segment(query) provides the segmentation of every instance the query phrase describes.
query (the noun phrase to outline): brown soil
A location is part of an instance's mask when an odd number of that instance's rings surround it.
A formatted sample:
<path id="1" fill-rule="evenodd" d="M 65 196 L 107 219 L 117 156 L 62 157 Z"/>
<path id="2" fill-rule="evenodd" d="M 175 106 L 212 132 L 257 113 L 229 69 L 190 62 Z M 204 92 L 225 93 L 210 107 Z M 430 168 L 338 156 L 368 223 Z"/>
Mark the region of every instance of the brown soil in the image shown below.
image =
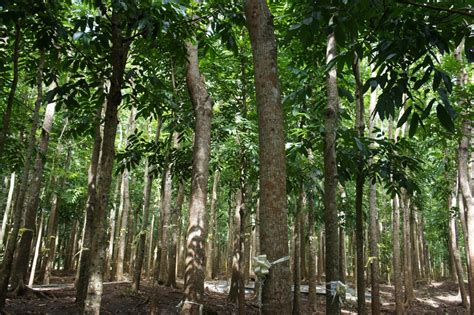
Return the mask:
<path id="1" fill-rule="evenodd" d="M 178 314 L 177 306 L 183 298 L 182 290 L 163 287 L 157 287 L 153 288 L 145 282 L 140 293 L 132 293 L 130 283 L 113 283 L 105 285 L 101 314 Z M 70 286 L 64 288 L 64 284 L 72 284 L 72 276 L 67 274 L 58 274 L 52 279 L 52 283 L 63 284 L 63 287 L 50 288 L 39 291 L 30 289 L 25 295 L 18 297 L 9 297 L 6 302 L 5 314 L 78 314 L 78 310 L 74 302 L 74 288 Z M 460 298 L 457 294 L 457 285 L 448 281 L 419 287 L 416 291 L 416 300 L 407 310 L 407 314 L 466 314 L 465 310 L 460 304 Z M 237 314 L 237 307 L 227 301 L 226 295 L 214 293 L 208 291 L 204 301 L 204 314 Z M 382 309 L 384 314 L 393 314 L 394 307 L 393 302 L 393 287 L 385 285 L 381 287 L 383 303 Z M 246 314 L 257 314 L 257 303 L 253 300 L 246 302 Z M 347 302 L 344 306 L 343 314 L 356 314 L 355 305 Z M 324 314 L 325 297 L 319 294 L 317 304 L 320 311 L 316 314 Z M 309 314 L 308 307 L 307 295 L 302 294 L 302 314 Z M 366 304 L 369 312 L 371 304 Z"/>

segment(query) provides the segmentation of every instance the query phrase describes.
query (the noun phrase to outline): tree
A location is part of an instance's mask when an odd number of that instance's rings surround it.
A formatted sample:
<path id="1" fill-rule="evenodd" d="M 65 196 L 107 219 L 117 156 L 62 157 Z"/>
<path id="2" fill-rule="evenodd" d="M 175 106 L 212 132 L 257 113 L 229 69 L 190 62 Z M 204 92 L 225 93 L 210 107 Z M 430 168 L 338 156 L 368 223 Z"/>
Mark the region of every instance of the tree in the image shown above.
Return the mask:
<path id="1" fill-rule="evenodd" d="M 265 0 L 246 0 L 244 6 L 252 49 L 259 129 L 260 197 L 260 249 L 262 254 L 266 254 L 270 261 L 276 261 L 288 257 L 287 209 L 286 192 L 286 185 L 285 144 L 283 126 L 283 111 L 281 100 L 277 66 L 277 50 L 272 17 Z M 285 313 L 289 315 L 291 306 L 290 269 L 288 261 L 272 265 L 269 275 L 266 277 L 262 291 L 263 314 Z"/>

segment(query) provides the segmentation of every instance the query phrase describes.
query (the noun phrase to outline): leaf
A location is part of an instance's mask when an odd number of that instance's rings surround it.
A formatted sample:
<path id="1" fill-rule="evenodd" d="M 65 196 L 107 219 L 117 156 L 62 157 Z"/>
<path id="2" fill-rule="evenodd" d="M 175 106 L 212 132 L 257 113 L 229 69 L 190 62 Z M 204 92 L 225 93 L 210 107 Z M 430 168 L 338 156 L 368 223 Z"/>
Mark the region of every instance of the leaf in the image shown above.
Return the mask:
<path id="1" fill-rule="evenodd" d="M 407 108 L 404 113 L 400 118 L 397 124 L 397 128 L 401 127 L 407 120 L 411 113 L 413 108 L 412 106 L 411 106 Z"/>
<path id="2" fill-rule="evenodd" d="M 409 137 L 413 137 L 415 134 L 419 124 L 420 120 L 418 114 L 419 113 L 414 113 L 412 118 L 410 122 Z"/>
<path id="3" fill-rule="evenodd" d="M 341 95 L 348 99 L 349 102 L 354 102 L 354 98 L 352 94 L 346 89 L 341 87 L 338 87 L 338 90 L 340 94 Z"/>
<path id="4" fill-rule="evenodd" d="M 451 117 L 446 109 L 440 104 L 439 104 L 436 109 L 437 113 L 437 116 L 442 125 L 449 131 L 452 132 L 454 132 L 454 124 Z"/>
<path id="5" fill-rule="evenodd" d="M 425 109 L 424 109 L 422 114 L 421 117 L 422 120 L 428 117 L 431 111 L 432 107 L 436 100 L 436 99 L 433 98 L 429 103 Z"/>
<path id="6" fill-rule="evenodd" d="M 441 82 L 441 75 L 438 70 L 435 70 L 435 72 L 432 86 L 435 91 L 438 89 Z"/>

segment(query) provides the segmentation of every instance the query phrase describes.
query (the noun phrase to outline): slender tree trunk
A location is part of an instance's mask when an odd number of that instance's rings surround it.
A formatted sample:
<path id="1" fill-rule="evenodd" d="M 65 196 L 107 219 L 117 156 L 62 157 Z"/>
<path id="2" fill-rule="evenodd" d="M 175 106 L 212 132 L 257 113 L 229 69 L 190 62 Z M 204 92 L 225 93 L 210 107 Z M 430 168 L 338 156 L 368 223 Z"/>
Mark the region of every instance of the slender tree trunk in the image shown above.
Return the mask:
<path id="1" fill-rule="evenodd" d="M 336 141 L 337 116 L 339 104 L 339 99 L 337 87 L 337 71 L 334 65 L 329 71 L 327 75 L 327 90 L 328 102 L 325 115 L 324 163 L 324 188 L 325 192 L 324 196 L 325 218 L 326 249 L 325 253 L 326 259 L 326 288 L 329 292 L 326 295 L 326 313 L 335 315 L 340 314 L 340 303 L 335 291 L 331 289 L 331 284 L 335 284 L 339 279 L 339 270 L 340 258 L 338 254 L 339 243 L 338 230 L 338 215 L 336 200 L 337 186 L 338 180 L 337 175 L 336 152 L 335 147 Z M 336 42 L 334 30 L 328 35 L 327 44 L 326 63 L 329 64 L 336 56 Z M 330 24 L 333 23 L 331 18 Z"/>
<path id="2" fill-rule="evenodd" d="M 317 270 L 316 266 L 317 252 L 317 245 L 316 243 L 317 235 L 315 231 L 315 215 L 314 196 L 312 192 L 308 195 L 309 206 L 308 211 L 308 221 L 309 243 L 309 256 L 308 262 L 309 266 L 308 270 L 309 274 L 308 276 L 309 280 L 308 284 L 309 288 L 309 293 L 308 297 L 309 305 L 309 311 L 311 315 L 317 311 L 316 291 L 317 279 Z"/>
<path id="3" fill-rule="evenodd" d="M 293 305 L 292 314 L 296 315 L 300 314 L 301 310 L 301 301 L 300 296 L 301 292 L 301 264 L 300 260 L 304 258 L 301 255 L 302 239 L 301 234 L 302 236 L 301 230 L 303 219 L 304 204 L 306 197 L 304 191 L 304 186 L 302 183 L 300 189 L 301 189 L 298 202 L 297 209 L 295 216 L 294 229 L 294 251 L 293 255 L 294 259 L 293 264 L 293 281 L 294 285 L 293 294 Z"/>
<path id="4" fill-rule="evenodd" d="M 356 178 L 355 218 L 356 224 L 356 239 L 357 261 L 357 294 L 358 314 L 366 314 L 365 295 L 365 272 L 364 237 L 363 206 L 363 200 L 364 184 L 365 180 L 363 172 L 364 172 L 364 157 L 362 152 L 359 152 L 359 165 Z M 360 61 L 356 52 L 352 66 L 356 84 L 356 91 L 355 95 L 356 101 L 356 123 L 355 127 L 359 138 L 364 137 L 364 103 L 362 86 L 362 82 L 360 74 Z"/>
<path id="5" fill-rule="evenodd" d="M 277 66 L 277 50 L 272 17 L 265 0 L 246 0 L 244 6 L 253 54 L 255 84 L 259 130 L 259 136 L 260 184 L 260 236 L 261 252 L 266 255 L 271 262 L 288 257 L 288 241 L 286 185 L 285 145 L 283 123 L 284 117 L 281 99 Z M 291 310 L 291 274 L 289 262 L 285 261 L 271 266 L 269 275 L 265 279 L 262 292 L 263 314 L 289 314 Z"/>
<path id="6" fill-rule="evenodd" d="M 20 241 L 12 273 L 12 286 L 16 294 L 22 294 L 26 286 L 28 268 L 31 246 L 33 240 L 33 236 L 36 226 L 36 211 L 38 207 L 43 180 L 43 174 L 49 143 L 49 138 L 52 128 L 54 117 L 56 103 L 51 103 L 47 105 L 45 113 L 39 145 L 39 151 L 36 156 L 33 176 L 29 183 L 28 200 L 25 211 L 24 218 L 23 232 L 21 235 Z"/>
<path id="7" fill-rule="evenodd" d="M 118 218 L 119 208 L 121 205 L 121 190 L 122 180 L 116 180 L 116 186 L 115 190 L 113 203 L 109 218 L 110 222 L 109 242 L 109 246 L 107 251 L 106 268 L 105 277 L 111 280 L 111 281 L 115 280 L 116 266 L 116 260 L 114 260 L 114 252 L 116 252 L 116 246 L 114 246 L 116 235 L 116 231 L 118 226 L 117 222 L 119 222 Z M 119 204 L 119 206 L 116 205 Z"/>
<path id="8" fill-rule="evenodd" d="M 101 130 L 102 109 L 98 107 L 96 114 L 96 118 L 94 130 L 94 140 L 91 157 L 91 160 L 88 172 L 88 196 L 84 219 L 84 225 L 81 248 L 78 270 L 76 280 L 76 304 L 78 304 L 81 310 L 84 308 L 84 304 L 87 293 L 88 279 L 90 266 L 94 214 L 97 208 L 97 175 L 100 153 L 102 139 Z"/>
<path id="9" fill-rule="evenodd" d="M 220 174 L 218 168 L 214 173 L 211 202 L 209 218 L 208 236 L 207 245 L 206 251 L 208 259 L 206 261 L 206 278 L 212 280 L 215 276 L 215 270 L 216 270 L 214 262 L 216 257 L 214 250 L 216 245 L 217 225 L 217 214 L 216 210 L 217 194 L 217 189 L 219 184 Z"/>
<path id="10" fill-rule="evenodd" d="M 115 153 L 115 138 L 118 122 L 117 116 L 118 110 L 122 97 L 121 91 L 123 83 L 123 77 L 128 53 L 129 43 L 124 43 L 122 38 L 121 31 L 122 27 L 119 14 L 113 9 L 111 18 L 112 44 L 111 53 L 112 69 L 111 84 L 109 93 L 107 96 L 107 103 L 104 124 L 104 134 L 101 149 L 101 153 L 98 170 L 97 185 L 97 206 L 94 217 L 93 224 L 93 231 L 94 237 L 92 241 L 91 260 L 91 264 L 89 272 L 89 282 L 87 296 L 85 303 L 85 314 L 99 314 L 103 289 L 103 277 L 105 254 L 105 222 L 108 199 L 112 178 L 112 171 Z"/>
<path id="11" fill-rule="evenodd" d="M 381 313 L 380 288 L 380 274 L 379 259 L 378 242 L 379 238 L 378 227 L 377 191 L 376 182 L 371 180 L 370 180 L 369 185 L 369 246 L 370 265 L 371 285 L 371 306 L 372 314 L 377 315 Z M 370 96 L 370 108 L 369 131 L 369 137 L 375 137 L 374 133 L 375 117 L 375 109 L 377 101 L 377 90 L 373 90 Z M 369 164 L 373 164 L 373 160 L 369 160 Z"/>
<path id="12" fill-rule="evenodd" d="M 402 206 L 403 204 L 403 216 L 404 220 L 403 224 L 404 244 L 404 271 L 405 293 L 405 302 L 407 307 L 411 305 L 415 298 L 414 293 L 413 283 L 412 260 L 412 256 L 413 252 L 411 247 L 410 232 L 410 217 L 411 207 L 410 200 L 407 195 L 407 192 L 403 189 L 402 197 L 403 199 Z"/>
<path id="13" fill-rule="evenodd" d="M 0 275 L 0 310 L 2 310 L 4 306 L 13 264 L 14 253 L 17 246 L 17 239 L 19 235 L 21 220 L 29 178 L 30 170 L 32 165 L 36 131 L 38 127 L 39 115 L 39 111 L 42 100 L 42 83 L 44 62 L 45 60 L 43 51 L 42 50 L 38 67 L 36 82 L 37 86 L 37 94 L 30 133 L 23 168 L 23 173 L 21 179 L 13 213 L 12 227 L 8 239 L 3 258 Z"/>
<path id="14" fill-rule="evenodd" d="M 5 244 L 4 243 L 5 233 L 7 226 L 8 221 L 9 219 L 10 209 L 12 205 L 13 195 L 15 188 L 15 180 L 16 176 L 15 172 L 13 172 L 10 179 L 9 184 L 9 190 L 7 198 L 6 206 L 4 214 L 0 232 L 0 248 L 3 248 Z"/>
<path id="15" fill-rule="evenodd" d="M 6 108 L 3 114 L 2 125 L 2 131 L 0 134 L 0 156 L 3 156 L 4 148 L 6 140 L 8 136 L 10 124 L 10 120 L 13 107 L 13 104 L 16 93 L 19 77 L 19 63 L 20 45 L 22 34 L 21 23 L 21 19 L 17 19 L 15 26 L 15 38 L 13 52 L 13 76 L 8 97 L 7 99 Z"/>
<path id="16" fill-rule="evenodd" d="M 340 259 L 339 274 L 340 281 L 344 283 L 346 282 L 347 266 L 346 244 L 345 243 L 346 235 L 345 228 L 344 224 L 339 224 L 339 255 Z"/>
<path id="17" fill-rule="evenodd" d="M 191 192 L 189 208 L 189 217 L 186 246 L 187 250 L 186 259 L 185 284 L 184 290 L 186 299 L 181 310 L 181 315 L 195 315 L 199 314 L 200 305 L 204 293 L 205 261 L 205 253 L 204 244 L 206 236 L 206 203 L 210 149 L 211 135 L 211 125 L 213 101 L 209 94 L 205 85 L 204 79 L 199 70 L 198 49 L 197 43 L 186 42 L 186 48 L 188 59 L 186 70 L 186 76 L 187 86 L 194 109 L 195 119 L 195 136 L 194 141 Z"/>
<path id="18" fill-rule="evenodd" d="M 393 211 L 392 239 L 393 241 L 393 268 L 394 274 L 395 294 L 396 310 L 396 314 L 404 314 L 403 296 L 402 287 L 402 274 L 401 270 L 400 247 L 400 233 L 399 235 L 400 227 L 400 216 L 399 197 L 397 194 L 393 199 L 393 205 L 392 203 Z"/>
<path id="19" fill-rule="evenodd" d="M 474 273 L 474 242 L 471 236 L 474 236 L 474 198 L 470 186 L 468 175 L 468 169 L 469 151 L 471 131 L 471 121 L 467 118 L 463 116 L 461 131 L 462 136 L 459 144 L 458 153 L 458 165 L 459 183 L 461 187 L 461 191 L 465 201 L 465 206 L 467 209 L 467 215 L 468 241 L 467 248 L 468 246 L 470 276 L 473 277 Z M 469 291 L 470 301 L 474 300 L 474 285 L 473 287 L 474 280 L 471 278 L 469 282 L 471 286 Z M 470 314 L 474 314 L 474 308 L 471 303 Z"/>
<path id="20" fill-rule="evenodd" d="M 44 214 L 41 214 L 40 224 L 38 230 L 35 249 L 34 256 L 31 269 L 28 285 L 30 287 L 32 286 L 34 281 L 36 269 L 37 264 L 39 255 L 41 248 L 42 235 L 43 229 Z"/>
<path id="21" fill-rule="evenodd" d="M 184 197 L 184 182 L 180 181 L 177 194 L 175 206 L 172 208 L 170 216 L 170 222 L 179 222 L 174 225 L 170 232 L 170 239 L 168 245 L 168 275 L 166 285 L 167 286 L 175 288 L 176 286 L 176 282 L 177 248 L 178 244 L 177 240 L 178 236 L 177 230 L 180 219 Z"/>
<path id="22" fill-rule="evenodd" d="M 161 221 L 162 225 L 161 234 L 161 254 L 160 258 L 159 279 L 159 284 L 165 284 L 167 280 L 168 276 L 168 270 L 167 265 L 168 259 L 168 255 L 170 227 L 170 214 L 171 210 L 172 188 L 172 177 L 171 170 L 170 155 L 168 155 L 168 160 L 167 165 L 163 173 L 162 186 Z"/>

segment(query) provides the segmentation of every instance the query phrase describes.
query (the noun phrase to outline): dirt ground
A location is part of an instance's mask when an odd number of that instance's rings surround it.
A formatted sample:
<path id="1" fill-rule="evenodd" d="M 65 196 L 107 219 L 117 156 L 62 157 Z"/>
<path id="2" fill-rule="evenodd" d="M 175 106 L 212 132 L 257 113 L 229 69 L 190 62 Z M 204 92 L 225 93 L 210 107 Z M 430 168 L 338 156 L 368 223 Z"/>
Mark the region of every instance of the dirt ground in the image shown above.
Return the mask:
<path id="1" fill-rule="evenodd" d="M 101 314 L 178 314 L 177 304 L 184 298 L 181 289 L 173 289 L 159 286 L 154 288 L 144 282 L 141 291 L 137 293 L 132 292 L 130 283 L 115 283 L 105 284 Z M 19 297 L 8 297 L 4 314 L 77 314 L 78 310 L 74 302 L 75 291 L 72 285 L 65 286 L 74 282 L 71 275 L 57 274 L 50 282 L 60 284 L 60 287 L 42 288 L 41 290 L 29 291 L 26 295 Z M 467 314 L 463 308 L 456 283 L 447 282 L 438 282 L 418 287 L 415 292 L 417 299 L 407 310 L 407 314 Z M 226 295 L 207 291 L 204 303 L 204 314 L 237 314 L 237 307 L 227 301 Z M 381 294 L 383 303 L 382 308 L 384 314 L 394 314 L 393 287 L 383 284 Z M 253 298 L 246 302 L 246 314 L 258 314 L 257 304 Z M 343 314 L 356 314 L 354 305 L 350 301 L 344 305 Z M 307 295 L 302 294 L 302 314 L 309 314 Z M 316 314 L 324 314 L 325 296 L 318 295 L 318 309 L 322 310 Z M 366 304 L 370 312 L 370 303 Z"/>

